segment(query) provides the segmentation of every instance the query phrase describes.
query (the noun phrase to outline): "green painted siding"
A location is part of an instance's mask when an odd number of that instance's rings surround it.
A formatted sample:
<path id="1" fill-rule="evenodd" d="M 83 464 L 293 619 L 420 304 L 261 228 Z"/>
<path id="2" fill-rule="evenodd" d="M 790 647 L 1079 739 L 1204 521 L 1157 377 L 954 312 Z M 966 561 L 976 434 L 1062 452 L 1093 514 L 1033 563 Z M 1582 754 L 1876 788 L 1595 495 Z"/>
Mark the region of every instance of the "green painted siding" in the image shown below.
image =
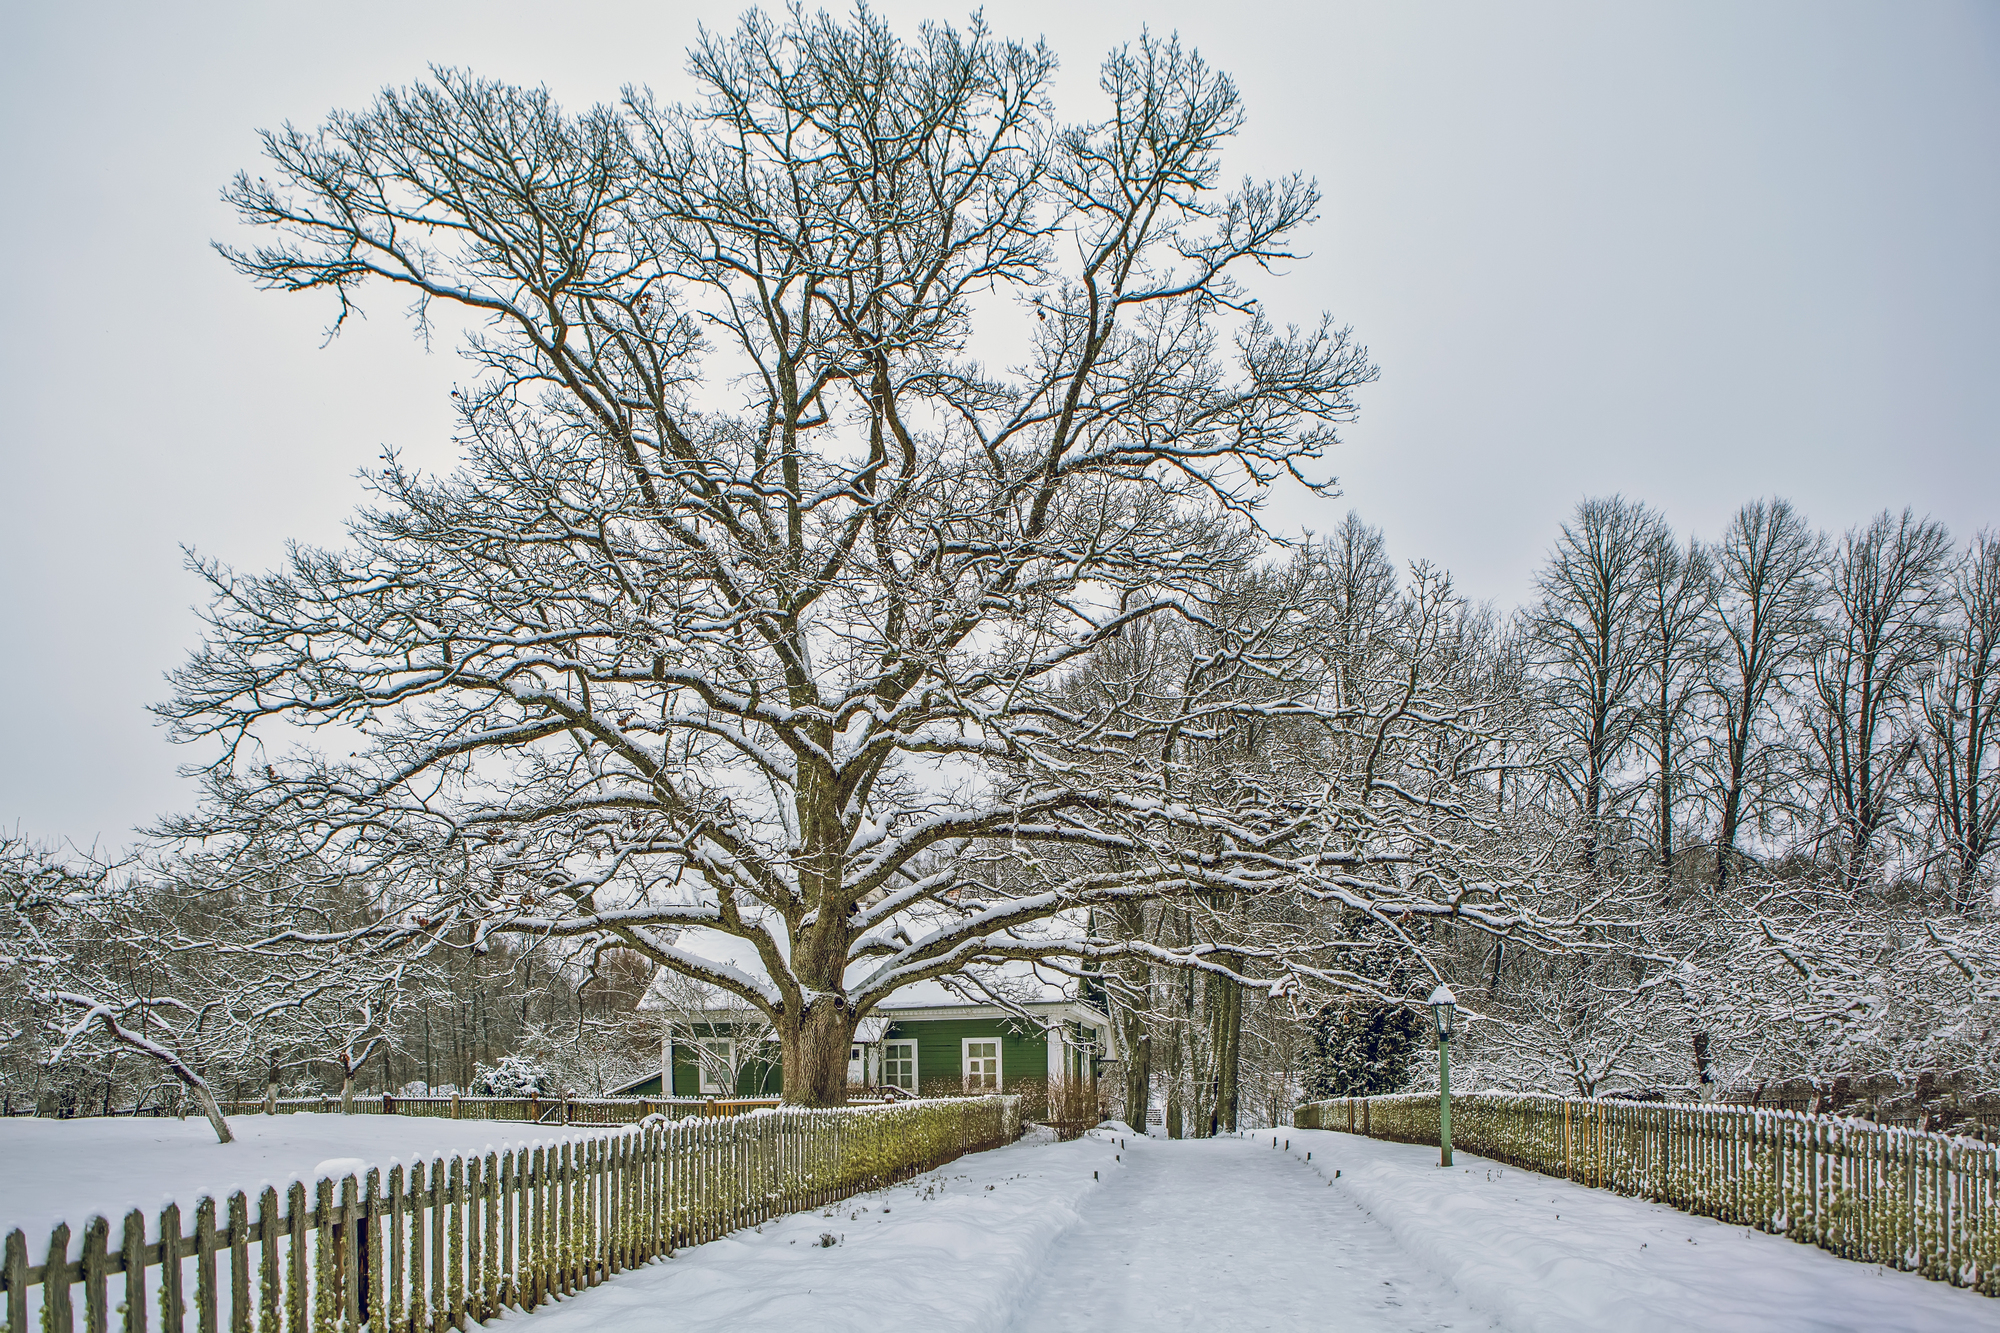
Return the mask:
<path id="1" fill-rule="evenodd" d="M 897 1022 L 890 1025 L 885 1039 L 917 1040 L 919 1091 L 926 1094 L 950 1094 L 963 1088 L 962 1041 L 968 1038 L 998 1038 L 1001 1042 L 1001 1073 L 1003 1090 L 1012 1090 L 1019 1082 L 1030 1081 L 1039 1084 L 1047 1081 L 1047 1038 L 1037 1029 L 1024 1036 L 1021 1030 L 1029 1026 L 1016 1020 L 997 1018 Z"/>
<path id="2" fill-rule="evenodd" d="M 745 1061 L 739 1071 L 735 1092 L 735 1096 L 776 1096 L 781 1091 L 781 1078 L 775 1059 L 767 1063 L 753 1059 Z M 676 1040 L 674 1048 L 674 1097 L 695 1097 L 701 1095 L 699 1066 L 695 1050 L 686 1037 Z M 727 1030 L 712 1033 L 717 1036 L 728 1036 Z"/>
<path id="3" fill-rule="evenodd" d="M 1002 1016 L 964 1019 L 896 1021 L 888 1024 L 885 1040 L 915 1040 L 918 1045 L 918 1090 L 927 1095 L 953 1095 L 963 1090 L 963 1041 L 996 1038 L 1001 1042 L 1002 1086 L 1004 1091 L 1039 1090 L 1048 1080 L 1048 1048 L 1045 1034 L 1028 1023 Z M 781 1073 L 774 1060 L 771 1064 L 748 1063 L 738 1078 L 736 1096 L 774 1096 L 782 1091 Z M 685 1036 L 674 1044 L 673 1096 L 699 1097 L 699 1067 Z M 1075 1043 L 1090 1032 L 1073 1023 L 1067 1025 L 1072 1056 L 1070 1073 L 1083 1073 L 1082 1061 L 1076 1058 Z M 634 1087 L 630 1096 L 659 1095 L 657 1079 L 648 1088 Z"/>

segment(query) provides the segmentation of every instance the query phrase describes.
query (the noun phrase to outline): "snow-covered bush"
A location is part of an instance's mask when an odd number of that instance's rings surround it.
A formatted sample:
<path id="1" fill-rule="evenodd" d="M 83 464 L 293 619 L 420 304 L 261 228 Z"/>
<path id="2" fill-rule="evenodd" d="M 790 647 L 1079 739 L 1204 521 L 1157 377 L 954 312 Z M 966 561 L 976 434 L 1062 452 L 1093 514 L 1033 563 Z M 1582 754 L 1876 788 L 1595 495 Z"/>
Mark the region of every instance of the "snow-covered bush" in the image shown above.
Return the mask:
<path id="1" fill-rule="evenodd" d="M 511 1098 L 550 1096 L 559 1093 L 559 1081 L 554 1073 L 536 1058 L 514 1052 L 505 1056 L 494 1065 L 478 1064 L 470 1088 L 472 1095 Z"/>

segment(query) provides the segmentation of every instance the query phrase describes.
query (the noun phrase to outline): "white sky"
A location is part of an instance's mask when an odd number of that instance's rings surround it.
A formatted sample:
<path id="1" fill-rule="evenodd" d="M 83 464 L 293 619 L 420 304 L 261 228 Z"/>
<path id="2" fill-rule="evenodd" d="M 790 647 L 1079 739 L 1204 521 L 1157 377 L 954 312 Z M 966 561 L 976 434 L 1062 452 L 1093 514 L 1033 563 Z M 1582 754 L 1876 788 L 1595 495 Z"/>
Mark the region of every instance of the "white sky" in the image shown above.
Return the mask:
<path id="1" fill-rule="evenodd" d="M 1831 530 L 1903 503 L 1936 515 L 1961 536 L 2000 520 L 2000 7 L 1990 3 L 1533 4 L 1431 3 L 989 5 L 997 32 L 1047 38 L 1065 61 L 1058 109 L 1083 115 L 1099 58 L 1142 25 L 1175 30 L 1240 81 L 1251 115 L 1231 172 L 1315 174 L 1328 197 L 1309 260 L 1258 292 L 1277 315 L 1307 320 L 1324 307 L 1353 326 L 1384 369 L 1334 464 L 1347 494 L 1335 503 L 1280 501 L 1286 524 L 1328 529 L 1350 505 L 1387 530 L 1394 554 L 1444 563 L 1474 597 L 1518 602 L 1563 515 L 1584 495 L 1620 492 L 1660 506 L 1682 530 L 1711 535 L 1745 498 L 1780 492 Z M 0 236 L 11 259 L 0 278 L 0 527 L 0 825 L 35 836 L 123 845 L 131 828 L 192 799 L 175 751 L 144 712 L 195 639 L 200 586 L 180 568 L 182 544 L 248 570 L 269 566 L 287 539 L 333 543 L 360 493 L 352 477 L 388 443 L 431 466 L 448 462 L 446 389 L 467 373 L 446 344 L 425 355 L 389 301 L 328 349 L 324 301 L 255 293 L 206 248 L 234 228 L 216 193 L 235 169 L 256 166 L 256 128 L 311 122 L 440 62 L 551 88 L 578 109 L 634 81 L 675 92 L 696 22 L 733 23 L 734 4 L 648 3 L 49 4 L 7 0 L 0 32 Z M 899 0 L 877 6 L 901 28 L 963 9 Z"/>

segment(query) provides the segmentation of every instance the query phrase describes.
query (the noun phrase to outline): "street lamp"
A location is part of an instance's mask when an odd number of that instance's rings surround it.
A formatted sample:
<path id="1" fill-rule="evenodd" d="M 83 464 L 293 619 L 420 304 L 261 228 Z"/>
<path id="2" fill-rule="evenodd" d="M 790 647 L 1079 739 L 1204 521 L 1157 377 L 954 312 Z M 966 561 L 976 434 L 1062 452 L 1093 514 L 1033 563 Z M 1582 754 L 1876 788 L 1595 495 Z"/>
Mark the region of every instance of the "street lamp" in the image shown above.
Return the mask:
<path id="1" fill-rule="evenodd" d="M 1449 1167 L 1453 1164 L 1450 1121 L 1450 1086 L 1449 1043 L 1454 1031 L 1456 998 L 1447 986 L 1440 983 L 1426 1001 L 1433 1014 L 1439 1046 L 1440 1072 L 1440 1131 L 1441 1167 Z"/>

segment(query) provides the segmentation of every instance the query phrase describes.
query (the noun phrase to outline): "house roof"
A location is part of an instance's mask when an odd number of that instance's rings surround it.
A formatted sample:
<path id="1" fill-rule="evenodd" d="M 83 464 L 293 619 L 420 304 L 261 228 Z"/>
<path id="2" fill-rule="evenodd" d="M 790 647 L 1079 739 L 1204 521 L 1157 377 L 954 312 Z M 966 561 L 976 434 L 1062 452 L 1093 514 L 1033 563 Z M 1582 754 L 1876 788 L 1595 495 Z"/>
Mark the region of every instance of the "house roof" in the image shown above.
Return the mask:
<path id="1" fill-rule="evenodd" d="M 980 994 L 986 991 L 1010 1004 L 1031 1005 L 1072 1002 L 1078 997 L 1077 981 L 1018 960 L 980 969 L 976 976 L 962 979 L 953 986 L 934 978 L 901 988 L 877 1006 L 876 1010 L 903 1009 L 985 1003 Z M 764 964 L 748 941 L 705 929 L 683 931 L 675 944 L 681 949 L 753 974 L 761 973 Z M 662 979 L 658 977 L 638 1004 L 648 1009 L 667 1007 L 657 991 Z M 858 962 L 850 970 L 849 983 L 855 983 L 868 964 Z"/>

